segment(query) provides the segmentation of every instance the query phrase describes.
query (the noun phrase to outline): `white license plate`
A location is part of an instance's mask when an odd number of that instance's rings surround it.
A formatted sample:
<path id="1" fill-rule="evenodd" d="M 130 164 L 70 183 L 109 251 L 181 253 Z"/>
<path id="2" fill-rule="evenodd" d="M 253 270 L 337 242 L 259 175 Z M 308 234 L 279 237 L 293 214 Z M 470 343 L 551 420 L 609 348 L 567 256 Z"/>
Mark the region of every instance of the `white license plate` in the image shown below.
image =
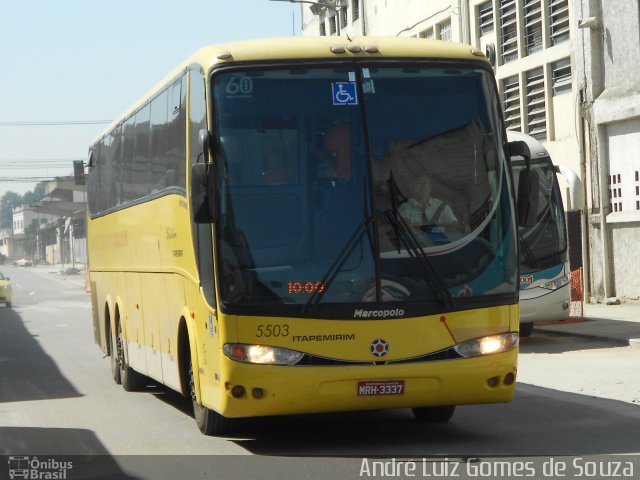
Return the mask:
<path id="1" fill-rule="evenodd" d="M 357 396 L 375 396 L 398 395 L 404 394 L 404 390 L 405 384 L 404 380 L 387 380 L 383 381 L 359 381 L 357 385 Z"/>

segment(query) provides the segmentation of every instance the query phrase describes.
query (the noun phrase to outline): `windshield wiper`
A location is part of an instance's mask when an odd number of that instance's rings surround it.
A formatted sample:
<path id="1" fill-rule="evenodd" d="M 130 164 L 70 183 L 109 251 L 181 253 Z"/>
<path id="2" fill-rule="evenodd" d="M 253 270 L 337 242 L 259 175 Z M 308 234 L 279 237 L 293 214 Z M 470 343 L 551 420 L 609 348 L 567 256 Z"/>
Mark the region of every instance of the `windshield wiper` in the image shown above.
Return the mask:
<path id="1" fill-rule="evenodd" d="M 391 198 L 391 210 L 387 211 L 387 217 L 394 229 L 396 235 L 399 251 L 401 242 L 405 247 L 416 260 L 426 274 L 426 279 L 433 289 L 438 295 L 441 301 L 449 308 L 453 308 L 453 298 L 448 289 L 440 277 L 437 271 L 423 249 L 415 235 L 399 213 L 397 200 L 398 196 L 398 190 L 394 180 L 392 171 L 390 171 L 388 182 Z"/>
<path id="2" fill-rule="evenodd" d="M 538 266 L 537 260 L 535 255 L 528 243 L 524 237 L 520 232 L 519 235 L 520 247 L 522 251 L 523 261 L 528 265 L 533 268 L 537 268 Z"/>
<path id="3" fill-rule="evenodd" d="M 306 303 L 302 308 L 302 313 L 307 313 L 311 312 L 314 306 L 318 304 L 350 256 L 353 251 L 361 240 L 365 233 L 369 232 L 370 240 L 370 244 L 373 250 L 373 240 L 370 233 L 370 226 L 374 220 L 368 207 L 368 194 L 366 181 L 365 179 L 363 189 L 363 207 L 364 217 L 363 219 L 338 255 L 333 263 L 327 271 L 321 281 L 324 288 L 316 290 L 314 292 Z M 372 253 L 375 258 L 375 253 L 372 249 Z"/>
<path id="4" fill-rule="evenodd" d="M 333 281 L 340 271 L 366 232 L 373 219 L 371 216 L 366 216 L 349 239 L 333 263 L 327 271 L 321 282 L 324 288 L 315 290 L 302 309 L 303 314 L 311 312 L 314 306 L 319 303 L 322 298 L 329 288 Z"/>

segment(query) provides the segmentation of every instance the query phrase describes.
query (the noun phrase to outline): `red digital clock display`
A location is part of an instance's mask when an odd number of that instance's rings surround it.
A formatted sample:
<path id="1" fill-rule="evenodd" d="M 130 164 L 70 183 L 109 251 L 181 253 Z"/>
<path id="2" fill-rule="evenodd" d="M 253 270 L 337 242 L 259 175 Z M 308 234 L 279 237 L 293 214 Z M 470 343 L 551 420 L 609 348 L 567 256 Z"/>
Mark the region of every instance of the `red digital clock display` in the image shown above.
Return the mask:
<path id="1" fill-rule="evenodd" d="M 320 293 L 325 290 L 325 285 L 323 282 L 317 281 L 316 282 L 312 281 L 302 282 L 297 281 L 293 282 L 288 282 L 288 294 L 309 294 Z"/>

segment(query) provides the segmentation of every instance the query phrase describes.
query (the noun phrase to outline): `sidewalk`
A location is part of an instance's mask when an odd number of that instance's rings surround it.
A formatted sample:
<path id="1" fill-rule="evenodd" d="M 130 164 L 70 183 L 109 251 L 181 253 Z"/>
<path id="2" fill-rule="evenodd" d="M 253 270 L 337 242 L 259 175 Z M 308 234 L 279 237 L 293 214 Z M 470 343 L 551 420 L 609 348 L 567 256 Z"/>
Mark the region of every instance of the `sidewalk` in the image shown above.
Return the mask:
<path id="1" fill-rule="evenodd" d="M 54 276 L 63 280 L 67 280 L 83 288 L 86 286 L 86 272 L 85 265 L 81 264 L 77 264 L 73 266 L 70 264 L 49 264 L 47 265 L 39 265 L 32 267 L 28 267 L 33 271 L 46 276 Z"/>
<path id="2" fill-rule="evenodd" d="M 573 335 L 600 339 L 624 346 L 632 345 L 640 348 L 640 304 L 631 304 L 609 305 L 584 303 L 584 321 L 569 321 L 552 324 L 536 326 L 533 332 L 539 331 L 564 335 Z M 636 339 L 638 342 L 629 342 Z"/>

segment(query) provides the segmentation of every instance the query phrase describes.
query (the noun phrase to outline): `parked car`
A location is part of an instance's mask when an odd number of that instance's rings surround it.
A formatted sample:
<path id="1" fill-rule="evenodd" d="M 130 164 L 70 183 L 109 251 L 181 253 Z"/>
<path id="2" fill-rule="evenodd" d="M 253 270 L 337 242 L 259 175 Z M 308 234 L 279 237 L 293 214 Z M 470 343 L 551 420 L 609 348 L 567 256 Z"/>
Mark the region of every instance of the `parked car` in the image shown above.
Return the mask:
<path id="1" fill-rule="evenodd" d="M 14 266 L 33 266 L 33 263 L 29 260 L 25 258 L 23 258 L 12 262 L 13 267 Z"/>
<path id="2" fill-rule="evenodd" d="M 10 308 L 12 305 L 12 290 L 9 277 L 5 277 L 1 272 L 0 274 L 0 303 L 4 303 L 6 308 Z"/>

